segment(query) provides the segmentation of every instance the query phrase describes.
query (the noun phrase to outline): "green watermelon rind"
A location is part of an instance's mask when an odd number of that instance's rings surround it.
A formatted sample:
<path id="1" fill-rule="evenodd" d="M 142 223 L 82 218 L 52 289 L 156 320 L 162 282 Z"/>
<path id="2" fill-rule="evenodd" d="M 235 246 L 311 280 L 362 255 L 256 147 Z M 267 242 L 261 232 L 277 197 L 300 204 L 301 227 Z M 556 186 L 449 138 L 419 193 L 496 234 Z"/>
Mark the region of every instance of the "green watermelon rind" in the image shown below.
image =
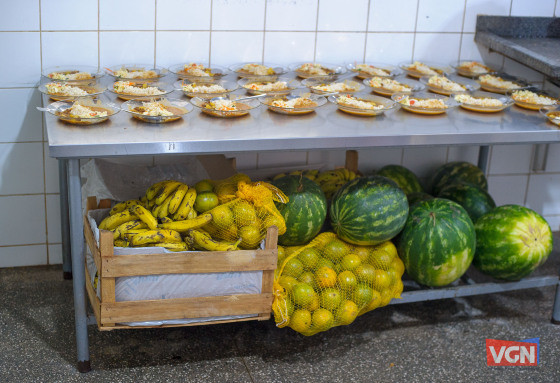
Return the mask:
<path id="1" fill-rule="evenodd" d="M 419 181 L 417 176 L 411 171 L 405 167 L 398 165 L 387 165 L 378 170 L 375 174 L 386 177 L 392 180 L 404 191 L 406 195 L 417 192 L 423 192 L 423 189 Z"/>
<path id="2" fill-rule="evenodd" d="M 439 167 L 434 173 L 431 180 L 431 188 L 432 194 L 437 196 L 440 192 L 442 188 L 456 181 L 463 181 L 471 183 L 478 186 L 487 192 L 488 188 L 487 180 L 482 170 L 476 166 L 468 162 L 455 161 L 447 163 Z"/>
<path id="3" fill-rule="evenodd" d="M 489 193 L 476 185 L 461 181 L 458 181 L 444 187 L 436 197 L 449 199 L 460 204 L 467 212 L 474 224 L 482 215 L 487 213 L 491 210 L 496 207 L 495 202 Z"/>

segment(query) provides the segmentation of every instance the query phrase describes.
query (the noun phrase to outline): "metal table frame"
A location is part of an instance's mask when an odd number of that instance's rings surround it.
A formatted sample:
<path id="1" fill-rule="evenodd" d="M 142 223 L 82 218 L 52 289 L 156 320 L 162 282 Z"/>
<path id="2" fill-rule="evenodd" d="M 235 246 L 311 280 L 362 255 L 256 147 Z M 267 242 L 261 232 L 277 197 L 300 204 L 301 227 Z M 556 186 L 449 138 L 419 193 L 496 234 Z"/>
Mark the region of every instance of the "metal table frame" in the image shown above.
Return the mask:
<path id="1" fill-rule="evenodd" d="M 87 325 L 95 323 L 95 318 L 88 317 L 85 284 L 80 165 L 80 158 L 137 155 L 222 153 L 229 152 L 252 151 L 354 149 L 385 146 L 400 147 L 442 145 L 480 145 L 478 165 L 485 171 L 488 163 L 489 145 L 499 144 L 560 142 L 560 132 L 533 113 L 516 110 L 489 117 L 490 123 L 485 122 L 473 129 L 468 123 L 484 121 L 477 115 L 457 110 L 445 117 L 432 117 L 416 116 L 400 110 L 387 116 L 370 119 L 348 116 L 336 111 L 333 105 L 327 105 L 312 116 L 293 117 L 276 115 L 261 108 L 253 111 L 251 117 L 225 121 L 205 116 L 196 111 L 187 116 L 182 123 L 167 126 L 171 129 L 164 130 L 131 120 L 124 112 L 115 116 L 112 121 L 95 128 L 78 128 L 63 124 L 52 116 L 45 116 L 49 140 L 50 156 L 59 159 L 63 252 L 63 270 L 65 278 L 73 278 L 75 321 L 78 367 L 79 372 L 90 371 L 89 347 Z M 510 283 L 475 283 L 467 277 L 462 278 L 465 285 L 434 289 L 422 289 L 402 293 L 402 299 L 391 303 L 396 304 L 477 295 L 547 286 L 557 286 L 552 318 L 553 323 L 560 324 L 560 287 L 558 275 L 528 278 Z M 198 128 L 194 137 L 188 130 L 193 127 L 217 130 L 207 134 Z M 154 128 L 163 134 L 162 138 L 153 134 Z M 99 142 L 99 133 L 112 135 L 104 138 Z M 429 127 L 433 123 L 439 127 L 431 131 Z M 409 130 L 408 125 L 413 126 L 418 130 Z M 371 126 L 380 128 L 372 131 Z M 49 103 L 44 96 L 43 103 Z M 394 126 L 394 130 L 386 130 Z"/>

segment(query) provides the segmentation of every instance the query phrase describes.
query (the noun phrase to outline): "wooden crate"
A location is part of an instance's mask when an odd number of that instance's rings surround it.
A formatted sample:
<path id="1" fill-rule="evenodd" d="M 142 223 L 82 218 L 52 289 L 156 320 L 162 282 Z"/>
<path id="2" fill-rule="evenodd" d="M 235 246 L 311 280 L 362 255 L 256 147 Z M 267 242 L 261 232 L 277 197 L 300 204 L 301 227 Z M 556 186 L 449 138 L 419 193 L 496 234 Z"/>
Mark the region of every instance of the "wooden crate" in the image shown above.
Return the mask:
<path id="1" fill-rule="evenodd" d="M 277 246 L 278 232 L 276 226 L 268 229 L 263 250 L 242 250 L 226 252 L 189 252 L 150 254 L 120 255 L 114 256 L 113 247 L 113 232 L 101 230 L 98 246 L 86 214 L 84 221 L 84 234 L 98 272 L 98 281 L 101 299 L 99 299 L 92 285 L 90 276 L 86 267 L 86 290 L 100 330 L 127 329 L 149 327 L 176 327 L 256 320 L 269 320 L 273 298 L 273 280 L 277 262 Z M 115 289 L 115 279 L 119 277 L 170 274 L 197 273 L 224 273 L 246 271 L 263 271 L 261 294 L 240 294 L 236 295 L 116 302 Z M 131 326 L 119 324 L 125 322 L 141 322 L 193 318 L 232 316 L 237 315 L 257 315 L 253 317 L 195 323 L 154 326 Z M 97 208 L 96 197 L 90 197 L 87 201 L 87 211 Z"/>

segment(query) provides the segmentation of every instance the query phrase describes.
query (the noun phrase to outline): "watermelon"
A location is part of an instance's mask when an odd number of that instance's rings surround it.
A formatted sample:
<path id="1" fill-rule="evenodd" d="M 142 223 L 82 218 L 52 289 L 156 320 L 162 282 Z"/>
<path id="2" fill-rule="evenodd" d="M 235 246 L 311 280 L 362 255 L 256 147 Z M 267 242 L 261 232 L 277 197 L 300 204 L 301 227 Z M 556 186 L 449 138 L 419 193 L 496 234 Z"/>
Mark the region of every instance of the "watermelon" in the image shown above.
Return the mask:
<path id="1" fill-rule="evenodd" d="M 286 204 L 278 203 L 277 207 L 285 220 L 287 229 L 285 233 L 279 237 L 279 244 L 287 246 L 301 245 L 307 243 L 320 232 L 327 214 L 327 202 L 324 194 L 319 185 L 304 176 L 288 175 L 271 182 L 287 195 L 290 201 Z"/>
<path id="2" fill-rule="evenodd" d="M 496 205 L 489 193 L 475 185 L 466 182 L 460 181 L 446 186 L 442 189 L 438 195 L 438 198 L 446 198 L 458 203 L 465 209 L 474 223 L 478 220 L 478 218 L 496 207 Z"/>
<path id="3" fill-rule="evenodd" d="M 479 218 L 475 226 L 477 241 L 475 258 L 473 262 L 474 266 L 482 272 L 495 278 L 507 280 L 518 280 L 528 275 L 541 264 L 545 262 L 552 250 L 553 240 L 551 229 L 545 219 L 533 210 L 517 205 L 505 205 L 496 208 Z"/>
<path id="4" fill-rule="evenodd" d="M 437 196 L 440 192 L 442 188 L 456 181 L 463 181 L 471 183 L 478 186 L 487 192 L 488 189 L 487 180 L 482 170 L 473 164 L 466 162 L 450 162 L 439 167 L 434 174 L 431 181 L 432 194 Z"/>
<path id="5" fill-rule="evenodd" d="M 395 182 L 384 176 L 372 176 L 357 178 L 347 183 L 338 190 L 333 197 L 330 208 L 330 218 L 333 229 L 340 238 L 349 243 L 360 245 L 374 245 L 389 240 L 398 234 L 405 224 L 408 214 L 408 203 L 404 193 Z"/>
<path id="6" fill-rule="evenodd" d="M 433 196 L 427 193 L 423 192 L 413 192 L 415 193 L 408 194 L 407 197 L 409 204 L 410 207 L 419 202 L 429 200 L 434 198 Z"/>
<path id="7" fill-rule="evenodd" d="M 388 165 L 381 168 L 376 174 L 382 176 L 386 177 L 396 182 L 399 187 L 404 191 L 406 195 L 416 192 L 423 192 L 423 189 L 417 177 L 413 172 L 406 168 L 402 166 L 398 165 Z"/>
<path id="8" fill-rule="evenodd" d="M 429 286 L 444 286 L 460 278 L 469 267 L 473 259 L 476 243 L 474 226 L 467 213 L 458 203 L 445 199 L 436 198 L 431 200 L 420 202 L 412 208 L 404 228 L 400 235 L 398 246 L 398 253 L 404 264 L 407 272 L 418 283 Z"/>

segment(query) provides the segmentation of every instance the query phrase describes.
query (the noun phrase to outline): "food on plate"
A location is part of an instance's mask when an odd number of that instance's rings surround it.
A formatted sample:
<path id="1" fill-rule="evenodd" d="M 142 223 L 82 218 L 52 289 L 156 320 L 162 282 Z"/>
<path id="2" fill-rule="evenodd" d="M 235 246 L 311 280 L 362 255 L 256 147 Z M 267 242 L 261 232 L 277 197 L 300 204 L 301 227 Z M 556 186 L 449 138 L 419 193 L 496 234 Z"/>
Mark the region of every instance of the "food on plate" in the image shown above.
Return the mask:
<path id="1" fill-rule="evenodd" d="M 436 75 L 439 73 L 438 72 L 434 70 L 427 65 L 423 63 L 418 61 L 414 61 L 413 63 L 405 67 L 409 70 L 420 73 L 426 75 Z"/>
<path id="2" fill-rule="evenodd" d="M 560 112 L 550 112 L 545 115 L 552 121 L 550 122 L 552 122 L 558 125 L 560 125 Z"/>
<path id="3" fill-rule="evenodd" d="M 271 67 L 266 66 L 264 65 L 252 63 L 249 63 L 244 65 L 236 71 L 246 74 L 256 75 L 261 76 L 268 75 L 272 75 L 276 74 L 275 70 Z"/>
<path id="4" fill-rule="evenodd" d="M 557 104 L 557 100 L 553 98 L 537 94 L 537 93 L 527 90 L 519 90 L 511 93 L 511 98 L 515 101 L 531 104 L 543 105 L 546 106 L 553 105 Z"/>
<path id="5" fill-rule="evenodd" d="M 190 64 L 185 64 L 182 71 L 181 72 L 188 75 L 192 76 L 203 77 L 211 77 L 215 75 L 216 74 L 212 73 L 211 68 L 207 68 L 202 64 L 192 63 L 188 63 Z"/>
<path id="6" fill-rule="evenodd" d="M 95 78 L 88 72 L 84 72 L 75 70 L 77 71 L 67 71 L 53 72 L 48 74 L 48 77 L 54 80 L 71 81 L 76 81 L 92 79 Z"/>
<path id="7" fill-rule="evenodd" d="M 514 82 L 506 80 L 500 77 L 492 75 L 487 74 L 479 77 L 479 81 L 482 86 L 486 86 L 503 90 L 509 90 L 516 89 L 520 88 L 520 85 Z"/>
<path id="8" fill-rule="evenodd" d="M 353 92 L 359 90 L 359 84 L 354 82 L 331 82 L 333 83 L 315 85 L 310 87 L 312 90 L 324 92 Z"/>
<path id="9" fill-rule="evenodd" d="M 409 98 L 409 96 L 406 96 L 401 99 L 398 102 L 403 105 L 410 106 L 418 108 L 443 109 L 449 108 L 448 107 L 443 100 L 435 98 L 429 99 Z"/>
<path id="10" fill-rule="evenodd" d="M 377 103 L 373 101 L 361 99 L 350 95 L 342 95 L 337 98 L 337 102 L 339 105 L 351 107 L 361 109 L 374 110 L 378 110 L 386 108 L 384 105 Z"/>
<path id="11" fill-rule="evenodd" d="M 155 101 L 153 102 L 143 102 L 142 105 L 131 110 L 134 112 L 149 116 L 172 116 L 175 114 L 171 111 L 167 109 L 169 108 L 160 102 Z"/>
<path id="12" fill-rule="evenodd" d="M 80 118 L 90 118 L 107 117 L 108 115 L 108 111 L 101 108 L 91 107 L 82 105 L 77 102 L 74 102 L 71 108 L 66 109 L 58 114 L 63 117 Z"/>
<path id="13" fill-rule="evenodd" d="M 390 71 L 368 64 L 357 64 L 352 70 L 352 71 L 369 76 L 380 76 L 384 77 L 389 76 L 391 75 Z"/>
<path id="14" fill-rule="evenodd" d="M 376 77 L 371 78 L 368 82 L 369 85 L 374 88 L 379 88 L 396 92 L 411 92 L 412 88 L 405 84 L 393 79 L 388 78 Z"/>
<path id="15" fill-rule="evenodd" d="M 484 74 L 490 72 L 491 70 L 490 68 L 478 62 L 474 61 L 465 61 L 460 63 L 457 67 L 458 70 L 466 73 L 470 73 L 475 75 L 480 74 Z"/>
<path id="16" fill-rule="evenodd" d="M 111 71 L 114 76 L 119 78 L 134 79 L 145 79 L 158 78 L 158 73 L 153 70 L 146 70 L 142 68 L 137 68 L 133 69 L 124 67 L 116 71 Z"/>
<path id="17" fill-rule="evenodd" d="M 487 107 L 498 107 L 503 106 L 503 102 L 498 99 L 489 97 L 474 97 L 470 95 L 466 94 L 460 94 L 462 95 L 457 95 L 453 98 L 458 102 L 466 104 Z"/>
<path id="18" fill-rule="evenodd" d="M 122 81 L 118 81 L 113 84 L 113 89 L 115 93 L 119 94 L 139 96 L 152 96 L 161 95 L 167 93 L 157 88 L 159 87 L 149 86 L 146 84 L 139 84 L 132 82 Z"/>
<path id="19" fill-rule="evenodd" d="M 52 95 L 76 97 L 81 96 L 87 96 L 89 93 L 81 87 L 69 85 L 64 83 L 49 83 L 44 85 L 48 93 Z"/>
<path id="20" fill-rule="evenodd" d="M 184 92 L 195 93 L 224 93 L 228 91 L 220 85 L 216 84 L 195 84 L 197 83 L 186 84 L 182 83 L 181 87 Z"/>
<path id="21" fill-rule="evenodd" d="M 219 111 L 237 111 L 238 109 L 238 105 L 239 104 L 234 101 L 230 100 L 214 100 L 216 101 L 211 101 L 205 104 L 203 108 Z"/>
<path id="22" fill-rule="evenodd" d="M 287 90 L 289 89 L 287 81 L 276 81 L 274 82 L 250 82 L 242 86 L 246 89 L 264 92 L 277 91 Z"/>
<path id="23" fill-rule="evenodd" d="M 287 100 L 282 98 L 272 100 L 269 105 L 274 107 L 287 108 L 313 108 L 317 106 L 317 102 L 307 97 L 297 97 L 292 99 Z"/>
<path id="24" fill-rule="evenodd" d="M 447 91 L 454 92 L 460 92 L 466 90 L 465 86 L 462 85 L 443 76 L 436 75 L 429 77 L 428 84 L 434 87 L 439 88 Z"/>
<path id="25" fill-rule="evenodd" d="M 299 72 L 303 74 L 313 76 L 313 75 L 318 76 L 325 76 L 330 75 L 335 73 L 335 71 L 320 64 L 316 63 L 304 63 L 294 71 Z"/>

